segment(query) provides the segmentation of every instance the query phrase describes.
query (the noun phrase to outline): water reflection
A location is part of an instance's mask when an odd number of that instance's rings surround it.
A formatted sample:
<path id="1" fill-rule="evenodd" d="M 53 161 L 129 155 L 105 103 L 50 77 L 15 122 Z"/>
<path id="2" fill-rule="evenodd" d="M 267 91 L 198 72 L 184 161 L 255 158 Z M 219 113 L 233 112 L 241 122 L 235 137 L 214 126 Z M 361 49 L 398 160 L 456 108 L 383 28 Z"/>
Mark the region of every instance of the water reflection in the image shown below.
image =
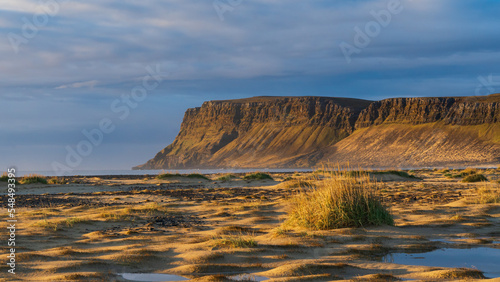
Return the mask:
<path id="1" fill-rule="evenodd" d="M 394 253 L 386 255 L 383 259 L 386 262 L 399 264 L 412 265 L 458 268 L 463 267 L 477 269 L 483 272 L 486 277 L 493 278 L 500 277 L 500 249 L 489 248 L 479 247 L 481 248 L 463 249 L 457 249 L 449 248 L 441 249 L 425 253 L 410 254 L 402 253 Z"/>

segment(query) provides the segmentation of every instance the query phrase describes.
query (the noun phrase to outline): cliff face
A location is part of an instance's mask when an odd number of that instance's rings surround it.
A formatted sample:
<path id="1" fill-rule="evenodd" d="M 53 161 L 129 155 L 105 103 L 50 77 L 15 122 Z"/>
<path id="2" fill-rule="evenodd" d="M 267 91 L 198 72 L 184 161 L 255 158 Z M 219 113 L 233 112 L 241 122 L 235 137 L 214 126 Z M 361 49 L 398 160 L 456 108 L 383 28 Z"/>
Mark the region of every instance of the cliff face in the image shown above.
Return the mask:
<path id="1" fill-rule="evenodd" d="M 500 162 L 500 94 L 482 97 L 430 98 L 396 98 L 373 102 L 358 99 L 316 97 L 258 97 L 236 100 L 205 102 L 201 107 L 187 110 L 178 135 L 174 142 L 145 164 L 133 169 L 227 168 L 232 167 L 308 167 L 327 162 L 346 163 L 363 166 L 410 166 L 460 164 L 471 162 L 491 163 Z"/>
<path id="2" fill-rule="evenodd" d="M 316 97 L 257 97 L 247 99 L 205 102 L 201 107 L 187 110 L 178 135 L 174 142 L 159 153 L 144 165 L 136 167 L 136 169 L 171 168 L 247 167 L 258 166 L 264 163 L 269 166 L 307 166 L 314 165 L 321 155 L 321 148 L 329 146 L 351 134 L 354 129 L 354 124 L 361 110 L 370 104 L 370 101 L 355 99 Z"/>
<path id="3" fill-rule="evenodd" d="M 499 122 L 500 116 L 500 98 L 497 94 L 486 97 L 428 98 L 398 98 L 382 100 L 373 103 L 361 113 L 356 123 L 356 129 L 387 123 L 415 124 L 422 124 L 442 121 L 446 124 L 459 125 L 474 125 Z"/>

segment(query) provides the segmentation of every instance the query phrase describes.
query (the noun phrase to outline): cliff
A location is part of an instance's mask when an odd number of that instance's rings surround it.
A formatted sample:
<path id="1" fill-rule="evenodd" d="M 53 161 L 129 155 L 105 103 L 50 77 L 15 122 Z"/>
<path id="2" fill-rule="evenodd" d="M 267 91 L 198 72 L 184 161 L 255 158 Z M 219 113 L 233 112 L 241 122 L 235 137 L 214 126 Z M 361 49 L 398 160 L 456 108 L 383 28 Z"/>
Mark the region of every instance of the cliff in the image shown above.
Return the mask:
<path id="1" fill-rule="evenodd" d="M 247 99 L 205 102 L 201 107 L 187 110 L 179 133 L 174 142 L 161 151 L 153 159 L 133 169 L 227 168 L 232 167 L 250 168 L 269 167 L 309 167 L 328 162 L 345 163 L 358 166 L 397 167 L 493 164 L 500 163 L 500 94 L 481 97 L 409 98 L 396 98 L 373 102 L 359 99 L 316 97 L 256 97 Z"/>

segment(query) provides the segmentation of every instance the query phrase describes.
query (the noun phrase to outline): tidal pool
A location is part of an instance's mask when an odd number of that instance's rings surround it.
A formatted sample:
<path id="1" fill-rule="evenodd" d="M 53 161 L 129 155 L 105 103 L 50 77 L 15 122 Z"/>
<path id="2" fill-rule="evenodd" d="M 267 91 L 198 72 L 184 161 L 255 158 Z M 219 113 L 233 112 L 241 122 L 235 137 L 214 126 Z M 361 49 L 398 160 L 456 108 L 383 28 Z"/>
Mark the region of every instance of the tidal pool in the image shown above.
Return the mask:
<path id="1" fill-rule="evenodd" d="M 491 278 L 495 278 L 500 277 L 500 249 L 480 247 L 479 248 L 463 249 L 446 248 L 424 253 L 415 253 L 411 254 L 401 253 L 393 253 L 385 256 L 383 260 L 387 262 L 399 264 L 411 265 L 428 266 L 432 267 L 469 268 L 477 269 L 483 272 L 486 277 Z"/>

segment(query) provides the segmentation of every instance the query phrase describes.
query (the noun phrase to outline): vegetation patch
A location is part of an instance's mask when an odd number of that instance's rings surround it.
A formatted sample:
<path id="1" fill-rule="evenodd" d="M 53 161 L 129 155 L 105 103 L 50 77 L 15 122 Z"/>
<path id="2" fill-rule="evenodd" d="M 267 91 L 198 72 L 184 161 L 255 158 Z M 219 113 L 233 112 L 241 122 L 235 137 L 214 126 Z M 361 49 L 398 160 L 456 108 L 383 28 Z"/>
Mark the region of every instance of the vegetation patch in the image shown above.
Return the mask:
<path id="1" fill-rule="evenodd" d="M 47 180 L 48 184 L 65 184 L 69 182 L 64 178 L 53 177 Z"/>
<path id="2" fill-rule="evenodd" d="M 5 171 L 0 177 L 0 181 L 7 182 L 9 178 L 7 173 Z"/>
<path id="3" fill-rule="evenodd" d="M 406 178 L 409 178 L 420 179 L 414 175 L 410 174 L 409 173 L 405 171 L 393 170 L 390 170 L 386 171 L 374 171 L 370 173 L 375 175 L 379 174 L 391 174 Z"/>
<path id="4" fill-rule="evenodd" d="M 267 179 L 272 180 L 274 179 L 268 174 L 260 172 L 256 172 L 254 173 L 248 174 L 243 177 L 243 179 L 248 180 L 263 180 Z"/>
<path id="5" fill-rule="evenodd" d="M 35 174 L 31 174 L 21 178 L 20 183 L 23 184 L 34 184 L 38 183 L 43 184 L 48 184 L 46 177 L 41 175 Z"/>
<path id="6" fill-rule="evenodd" d="M 286 223 L 312 229 L 321 230 L 350 227 L 357 227 L 373 225 L 393 225 L 394 221 L 392 216 L 382 204 L 375 187 L 367 174 L 362 177 L 341 177 L 340 173 L 332 173 L 332 177 L 324 180 L 318 187 L 311 191 L 303 191 L 291 200 L 291 209 Z"/>
<path id="7" fill-rule="evenodd" d="M 500 203 L 500 188 L 496 187 L 497 188 L 489 187 L 482 187 L 478 189 L 477 190 L 475 194 L 477 195 L 469 200 L 470 203 L 479 204 Z"/>
<path id="8" fill-rule="evenodd" d="M 216 179 L 216 180 L 223 181 L 229 181 L 233 179 L 237 179 L 238 177 L 232 174 L 228 174 L 221 176 Z"/>
<path id="9" fill-rule="evenodd" d="M 488 179 L 482 174 L 474 174 L 467 176 L 461 181 L 464 182 L 477 182 L 488 181 Z"/>
<path id="10" fill-rule="evenodd" d="M 210 180 L 209 178 L 204 175 L 200 174 L 198 174 L 192 173 L 194 174 L 189 174 L 185 177 L 190 178 L 194 178 L 199 179 Z"/>
<path id="11" fill-rule="evenodd" d="M 295 179 L 293 180 L 287 181 L 282 183 L 280 186 L 287 189 L 298 188 L 311 188 L 315 186 L 309 181 L 297 179 Z"/>
<path id="12" fill-rule="evenodd" d="M 70 218 L 54 220 L 48 220 L 44 219 L 34 223 L 32 226 L 51 230 L 56 231 L 60 230 L 64 227 L 73 227 L 75 224 L 80 223 L 84 223 L 88 222 L 88 220 L 77 217 L 72 217 Z"/>
<path id="13" fill-rule="evenodd" d="M 461 178 L 471 176 L 478 174 L 478 170 L 474 168 L 467 168 L 462 171 L 462 172 L 455 174 L 453 174 L 450 172 L 444 175 L 447 177 L 452 178 Z"/>
<path id="14" fill-rule="evenodd" d="M 252 238 L 245 237 L 241 236 L 227 236 L 225 237 L 215 238 L 213 241 L 213 246 L 215 247 L 228 248 L 248 248 L 255 247 L 257 246 L 257 242 Z"/>

